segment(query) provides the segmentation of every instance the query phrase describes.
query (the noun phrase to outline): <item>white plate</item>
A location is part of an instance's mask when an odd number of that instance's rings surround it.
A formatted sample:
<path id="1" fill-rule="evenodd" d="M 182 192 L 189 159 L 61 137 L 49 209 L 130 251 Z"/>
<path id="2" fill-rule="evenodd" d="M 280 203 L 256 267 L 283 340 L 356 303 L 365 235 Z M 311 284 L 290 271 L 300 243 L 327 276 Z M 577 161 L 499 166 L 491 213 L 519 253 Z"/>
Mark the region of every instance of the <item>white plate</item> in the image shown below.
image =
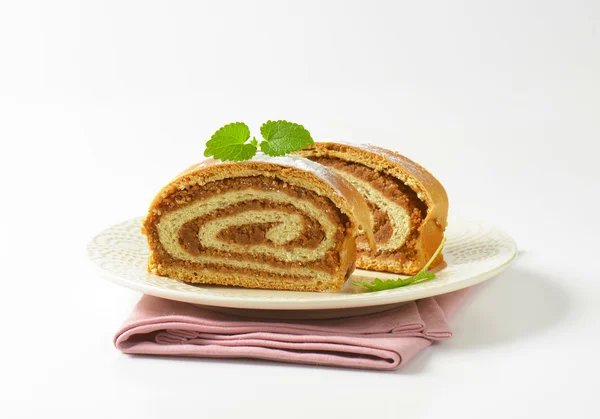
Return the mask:
<path id="1" fill-rule="evenodd" d="M 224 308 L 267 310 L 321 310 L 363 308 L 358 312 L 353 309 L 353 314 L 377 311 L 390 305 L 446 293 L 468 287 L 489 279 L 506 269 L 518 253 L 516 244 L 508 235 L 495 228 L 478 222 L 455 219 L 450 220 L 446 234 L 447 242 L 443 251 L 447 266 L 439 271 L 435 279 L 396 289 L 377 292 L 364 292 L 362 288 L 350 285 L 350 281 L 339 292 L 302 292 L 249 289 L 208 285 L 193 285 L 165 277 L 153 275 L 146 271 L 148 252 L 146 240 L 140 230 L 141 218 L 135 218 L 105 229 L 88 244 L 88 257 L 98 266 L 103 277 L 120 285 L 158 297 L 202 305 Z M 397 278 L 399 275 L 356 269 L 350 280 L 370 280 L 376 277 L 383 279 Z M 315 318 L 324 316 L 315 312 Z"/>

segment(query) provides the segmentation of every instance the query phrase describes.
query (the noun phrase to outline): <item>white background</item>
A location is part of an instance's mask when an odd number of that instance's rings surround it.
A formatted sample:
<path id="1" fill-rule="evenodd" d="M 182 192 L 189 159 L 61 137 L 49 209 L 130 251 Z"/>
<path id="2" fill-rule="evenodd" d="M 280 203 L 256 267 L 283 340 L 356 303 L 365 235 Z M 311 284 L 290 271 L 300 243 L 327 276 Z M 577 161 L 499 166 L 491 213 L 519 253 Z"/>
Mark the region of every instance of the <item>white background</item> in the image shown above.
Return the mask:
<path id="1" fill-rule="evenodd" d="M 186 1 L 16 1 L 0 1 L 0 267 L 0 417 L 190 417 L 333 418 L 452 417 L 469 418 L 596 417 L 599 362 L 598 202 L 600 119 L 600 2 L 594 1 Z M 382 373 L 248 361 L 174 359 L 125 356 L 112 347 L 112 338 L 140 295 L 101 280 L 85 258 L 85 244 L 94 234 L 113 223 L 143 214 L 156 191 L 182 169 L 201 159 L 204 143 L 217 128 L 231 121 L 246 121 L 255 132 L 264 120 L 284 118 L 304 124 L 316 138 L 372 143 L 395 148 L 429 168 L 446 186 L 454 214 L 486 220 L 510 232 L 522 250 L 511 270 L 481 286 L 451 322 L 455 337 L 429 348 L 396 373 Z"/>

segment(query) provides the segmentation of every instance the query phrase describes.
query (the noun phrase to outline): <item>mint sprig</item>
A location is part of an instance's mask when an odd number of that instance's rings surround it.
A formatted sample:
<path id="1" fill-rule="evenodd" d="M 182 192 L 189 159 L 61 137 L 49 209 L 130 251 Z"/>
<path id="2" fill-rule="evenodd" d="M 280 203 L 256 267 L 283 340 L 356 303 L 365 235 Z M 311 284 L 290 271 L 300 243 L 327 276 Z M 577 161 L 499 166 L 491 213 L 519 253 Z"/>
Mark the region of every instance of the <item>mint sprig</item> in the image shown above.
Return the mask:
<path id="1" fill-rule="evenodd" d="M 426 271 L 440 253 L 446 241 L 445 236 L 437 249 L 429 260 L 421 270 L 414 276 L 407 278 L 399 278 L 395 280 L 389 280 L 383 281 L 377 277 L 373 282 L 363 282 L 353 281 L 352 284 L 357 286 L 361 286 L 367 288 L 367 292 L 379 291 L 392 289 L 402 287 L 432 279 L 436 277 L 435 273 Z"/>
<path id="2" fill-rule="evenodd" d="M 206 144 L 204 155 L 225 161 L 241 161 L 251 159 L 256 153 L 259 145 L 264 153 L 270 156 L 282 156 L 314 144 L 313 140 L 309 132 L 301 125 L 282 120 L 265 122 L 260 129 L 263 139 L 259 143 L 255 137 L 250 140 L 250 131 L 247 125 L 241 122 L 230 123 L 219 129 Z"/>
<path id="3" fill-rule="evenodd" d="M 309 132 L 301 125 L 280 120 L 281 121 L 267 121 L 261 126 L 260 131 L 265 141 L 260 143 L 261 150 L 266 154 L 270 156 L 281 156 L 304 148 L 314 143 Z"/>
<path id="4" fill-rule="evenodd" d="M 224 126 L 214 133 L 210 140 L 206 144 L 206 149 L 204 153 L 205 157 L 213 156 L 217 159 L 236 161 L 247 160 L 256 154 L 257 148 L 257 142 L 255 138 L 249 143 L 245 143 L 250 137 L 250 131 L 247 125 L 240 122 L 236 122 Z"/>

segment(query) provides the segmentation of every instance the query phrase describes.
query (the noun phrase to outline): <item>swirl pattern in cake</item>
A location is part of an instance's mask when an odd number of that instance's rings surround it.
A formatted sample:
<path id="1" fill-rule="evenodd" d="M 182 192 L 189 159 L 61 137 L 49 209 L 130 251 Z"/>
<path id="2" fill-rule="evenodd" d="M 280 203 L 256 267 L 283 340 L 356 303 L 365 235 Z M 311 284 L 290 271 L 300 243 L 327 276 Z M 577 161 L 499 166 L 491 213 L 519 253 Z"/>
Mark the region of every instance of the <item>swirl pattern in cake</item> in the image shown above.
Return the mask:
<path id="1" fill-rule="evenodd" d="M 241 286 L 251 288 L 323 291 L 340 289 L 355 267 L 358 231 L 366 234 L 367 242 L 374 243 L 369 208 L 359 192 L 341 177 L 325 167 L 300 157 L 294 156 L 273 158 L 261 155 L 249 161 L 236 163 L 226 163 L 209 160 L 191 167 L 162 189 L 154 200 L 141 230 L 146 234 L 150 250 L 148 269 L 152 273 L 195 283 Z"/>

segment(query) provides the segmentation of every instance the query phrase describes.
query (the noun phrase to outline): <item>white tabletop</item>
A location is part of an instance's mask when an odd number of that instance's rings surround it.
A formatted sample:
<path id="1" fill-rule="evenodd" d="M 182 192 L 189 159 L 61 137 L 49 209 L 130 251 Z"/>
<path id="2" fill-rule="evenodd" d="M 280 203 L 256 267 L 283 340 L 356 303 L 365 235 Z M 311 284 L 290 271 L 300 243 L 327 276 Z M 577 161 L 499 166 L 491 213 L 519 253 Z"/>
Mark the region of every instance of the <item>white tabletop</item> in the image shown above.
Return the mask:
<path id="1" fill-rule="evenodd" d="M 0 246 L 1 273 L 0 417 L 57 417 L 358 418 L 500 418 L 593 417 L 598 412 L 596 395 L 599 358 L 600 280 L 597 269 L 599 227 L 600 53 L 600 3 L 589 1 L 420 2 L 314 1 L 280 2 L 139 2 L 107 1 L 96 2 L 1 2 L 0 7 Z M 125 356 L 112 347 L 112 337 L 141 295 L 101 280 L 85 258 L 86 241 L 106 226 L 144 213 L 156 191 L 182 169 L 202 158 L 204 143 L 217 128 L 231 121 L 246 121 L 255 133 L 266 119 L 287 119 L 304 124 L 316 138 L 373 143 L 397 149 L 430 169 L 446 185 L 453 213 L 484 220 L 505 229 L 519 243 L 520 255 L 509 271 L 482 285 L 451 321 L 455 337 L 426 349 L 397 372 L 385 373 L 241 360 L 179 359 Z"/>

